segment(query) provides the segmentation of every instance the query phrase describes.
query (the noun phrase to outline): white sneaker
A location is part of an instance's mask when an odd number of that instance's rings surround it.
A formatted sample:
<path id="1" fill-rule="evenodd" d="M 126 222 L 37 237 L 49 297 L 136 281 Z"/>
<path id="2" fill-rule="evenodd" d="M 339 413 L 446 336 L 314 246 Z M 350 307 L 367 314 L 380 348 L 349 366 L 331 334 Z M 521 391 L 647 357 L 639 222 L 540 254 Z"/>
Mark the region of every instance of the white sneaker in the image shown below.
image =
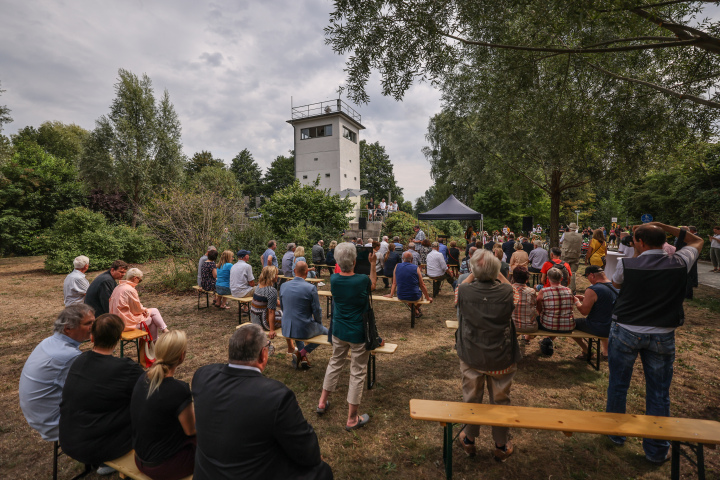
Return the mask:
<path id="1" fill-rule="evenodd" d="M 103 464 L 97 469 L 97 474 L 103 476 L 109 475 L 116 472 L 116 470 L 115 469 L 104 464 Z"/>
<path id="2" fill-rule="evenodd" d="M 322 287 L 326 285 L 325 284 L 324 282 L 318 282 L 318 287 Z"/>

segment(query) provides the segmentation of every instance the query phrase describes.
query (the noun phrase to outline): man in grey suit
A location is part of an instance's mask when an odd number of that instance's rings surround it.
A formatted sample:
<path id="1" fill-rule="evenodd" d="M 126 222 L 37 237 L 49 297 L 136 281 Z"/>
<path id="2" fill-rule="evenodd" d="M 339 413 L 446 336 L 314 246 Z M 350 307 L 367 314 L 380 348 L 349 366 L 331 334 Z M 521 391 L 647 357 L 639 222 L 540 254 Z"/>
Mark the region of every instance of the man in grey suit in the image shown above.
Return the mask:
<path id="1" fill-rule="evenodd" d="M 322 325 L 322 312 L 316 287 L 305 281 L 308 273 L 308 267 L 306 262 L 300 261 L 296 263 L 293 280 L 284 283 L 280 290 L 280 303 L 283 310 L 282 333 L 285 338 L 308 339 L 315 336 L 328 333 L 328 329 Z M 304 342 L 298 341 L 296 350 L 292 358 L 294 368 L 311 368 L 306 356 L 316 348 L 318 344 L 305 345 Z"/>

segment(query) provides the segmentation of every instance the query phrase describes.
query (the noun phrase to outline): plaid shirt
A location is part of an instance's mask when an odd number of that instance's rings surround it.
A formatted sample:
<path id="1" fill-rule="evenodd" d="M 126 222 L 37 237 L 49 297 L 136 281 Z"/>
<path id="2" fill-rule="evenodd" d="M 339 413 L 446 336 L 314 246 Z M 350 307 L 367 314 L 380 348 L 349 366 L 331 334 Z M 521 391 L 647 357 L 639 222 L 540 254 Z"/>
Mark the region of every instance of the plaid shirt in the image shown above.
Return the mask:
<path id="1" fill-rule="evenodd" d="M 512 314 L 512 318 L 517 329 L 523 329 L 536 327 L 536 295 L 535 290 L 523 284 L 512 284 L 513 290 L 515 308 Z"/>
<path id="2" fill-rule="evenodd" d="M 575 323 L 573 313 L 574 298 L 570 289 L 562 286 L 552 286 L 541 289 L 542 297 L 541 302 L 543 309 L 540 319 L 543 326 L 548 329 L 570 331 L 575 328 Z"/>

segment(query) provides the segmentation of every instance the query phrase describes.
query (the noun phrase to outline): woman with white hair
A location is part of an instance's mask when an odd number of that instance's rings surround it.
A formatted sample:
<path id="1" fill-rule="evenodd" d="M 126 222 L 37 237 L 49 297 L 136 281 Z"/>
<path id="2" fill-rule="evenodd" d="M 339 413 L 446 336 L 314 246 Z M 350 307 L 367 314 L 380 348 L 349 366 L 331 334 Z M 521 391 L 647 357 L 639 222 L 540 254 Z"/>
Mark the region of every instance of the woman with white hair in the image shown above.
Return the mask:
<path id="1" fill-rule="evenodd" d="M 89 287 L 89 283 L 85 276 L 89 266 L 89 257 L 81 255 L 75 258 L 73 262 L 74 270 L 65 278 L 63 286 L 64 302 L 65 307 L 75 304 L 84 302 L 86 293 Z"/>
<path id="2" fill-rule="evenodd" d="M 154 340 L 157 338 L 158 330 L 164 333 L 169 331 L 158 309 L 154 308 L 145 308 L 140 302 L 138 293 L 136 289 L 137 285 L 142 282 L 144 274 L 139 268 L 132 268 L 127 271 L 125 280 L 120 280 L 118 287 L 114 289 L 109 301 L 110 313 L 117 315 L 122 319 L 125 324 L 127 330 L 137 329 L 141 328 L 141 322 L 145 322 L 150 333 Z"/>
<path id="3" fill-rule="evenodd" d="M 316 412 L 323 415 L 329 406 L 329 396 L 335 389 L 349 351 L 351 355 L 350 368 L 350 380 L 347 398 L 349 409 L 345 429 L 349 431 L 362 427 L 369 422 L 370 418 L 368 414 L 357 415 L 367 373 L 367 365 L 370 353 L 365 347 L 365 338 L 363 320 L 363 315 L 368 307 L 368 295 L 376 287 L 377 274 L 374 268 L 370 268 L 370 276 L 354 273 L 357 255 L 356 245 L 346 242 L 336 246 L 335 259 L 342 272 L 331 275 L 330 281 L 333 298 L 333 316 L 330 330 L 332 337 L 333 353 L 326 370 L 322 392 Z M 370 252 L 368 259 L 371 265 L 375 264 L 375 252 Z"/>

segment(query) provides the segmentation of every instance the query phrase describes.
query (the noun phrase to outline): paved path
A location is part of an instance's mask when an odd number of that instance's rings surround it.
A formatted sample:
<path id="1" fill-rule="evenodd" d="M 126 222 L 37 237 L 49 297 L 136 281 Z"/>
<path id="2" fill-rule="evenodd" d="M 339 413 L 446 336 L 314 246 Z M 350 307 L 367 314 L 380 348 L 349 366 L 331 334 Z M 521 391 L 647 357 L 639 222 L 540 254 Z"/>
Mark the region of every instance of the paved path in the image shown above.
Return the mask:
<path id="1" fill-rule="evenodd" d="M 712 270 L 712 264 L 707 261 L 698 261 L 698 275 L 700 284 L 709 286 L 720 290 L 720 273 L 713 273 L 709 270 Z"/>

